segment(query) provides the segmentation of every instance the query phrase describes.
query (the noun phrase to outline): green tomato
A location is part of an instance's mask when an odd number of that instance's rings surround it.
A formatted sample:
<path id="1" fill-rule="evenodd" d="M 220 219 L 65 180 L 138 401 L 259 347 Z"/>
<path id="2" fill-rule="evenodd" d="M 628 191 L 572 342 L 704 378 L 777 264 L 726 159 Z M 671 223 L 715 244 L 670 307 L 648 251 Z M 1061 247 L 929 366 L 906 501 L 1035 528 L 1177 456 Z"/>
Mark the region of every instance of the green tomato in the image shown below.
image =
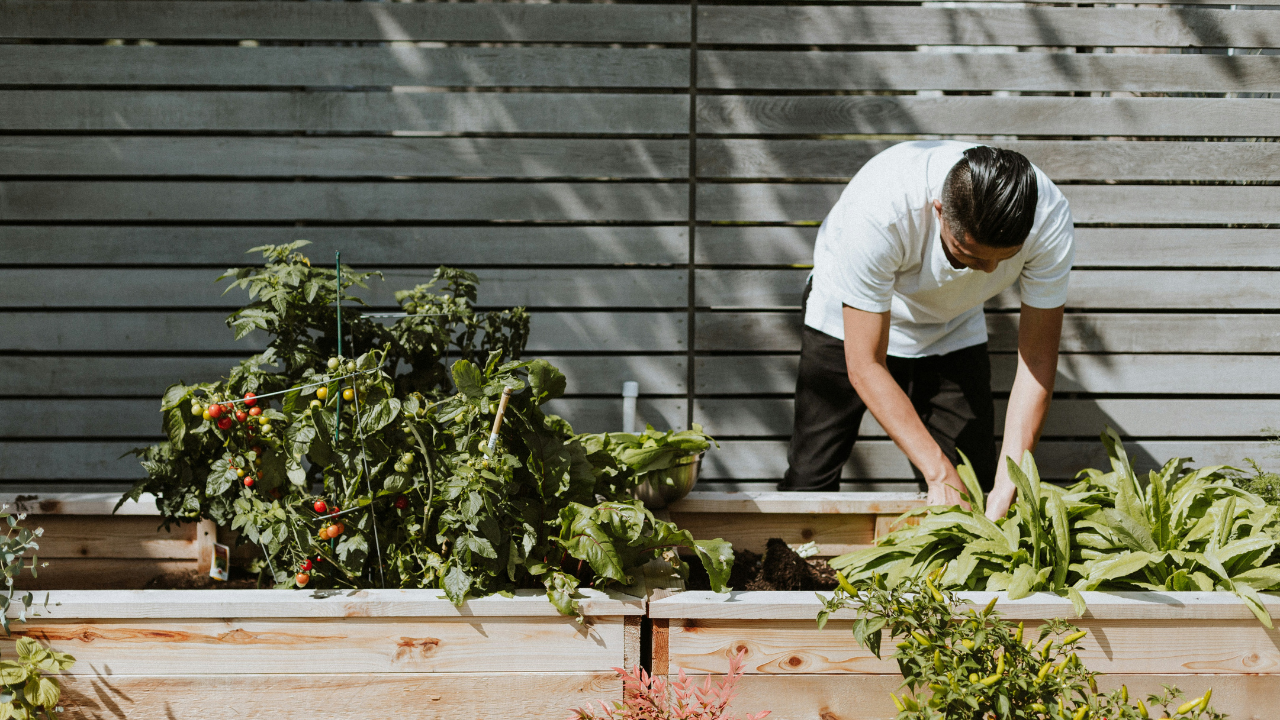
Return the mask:
<path id="1" fill-rule="evenodd" d="M 347 372 L 355 372 L 357 368 L 355 361 L 349 361 L 346 366 Z"/>
<path id="2" fill-rule="evenodd" d="M 339 358 L 330 358 L 327 363 L 328 369 L 332 371 L 337 369 L 340 363 Z"/>

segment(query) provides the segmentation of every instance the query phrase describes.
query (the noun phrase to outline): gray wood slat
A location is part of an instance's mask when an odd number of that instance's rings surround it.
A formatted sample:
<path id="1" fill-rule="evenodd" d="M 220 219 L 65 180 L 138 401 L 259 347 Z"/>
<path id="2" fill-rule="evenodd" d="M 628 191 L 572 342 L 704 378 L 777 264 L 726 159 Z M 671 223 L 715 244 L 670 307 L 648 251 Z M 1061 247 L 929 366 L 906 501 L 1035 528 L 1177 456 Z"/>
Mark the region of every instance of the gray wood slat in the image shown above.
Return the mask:
<path id="1" fill-rule="evenodd" d="M 1054 7 L 1073 6 L 1073 3 L 1058 3 L 1047 0 L 1035 0 L 1025 3 L 1021 0 L 949 0 L 959 7 L 971 4 L 986 6 L 989 2 L 1003 3 L 1007 2 L 1030 6 L 1049 5 Z M 1189 0 L 1185 2 L 1180 2 L 1179 5 L 1222 5 L 1221 0 Z M 1255 9 L 1262 6 L 1268 6 L 1280 4 L 1280 0 L 1263 0 L 1259 2 L 1255 2 L 1242 6 L 1242 9 L 1251 8 Z M 847 0 L 812 0 L 808 4 L 816 5 L 837 4 L 841 5 L 852 4 Z M 876 0 L 876 5 L 900 2 L 913 5 L 920 0 Z M 1166 3 L 1149 2 L 1145 1 L 1137 3 L 1131 5 L 1168 5 Z M 757 4 L 766 5 L 771 4 L 777 0 L 763 0 Z M 1093 4 L 1079 3 L 1087 7 L 1093 7 Z"/>
<path id="2" fill-rule="evenodd" d="M 231 357 L 77 356 L 0 356 L 0 396 L 76 397 L 135 396 L 158 399 L 169 384 L 210 380 L 224 376 L 238 359 Z M 686 391 L 686 357 L 661 355 L 560 356 L 529 353 L 525 357 L 545 357 L 568 376 L 570 394 L 620 394 L 623 381 L 633 380 L 639 383 L 643 394 L 677 394 Z"/>
<path id="3" fill-rule="evenodd" d="M 7 221 L 238 221 L 409 221 L 492 221 L 496 220 L 658 222 L 684 221 L 689 196 L 684 183 L 540 183 L 534 184 L 500 183 L 324 182 L 320 183 L 112 181 L 0 181 L 0 220 Z"/>
<path id="4" fill-rule="evenodd" d="M 1280 412 L 1280 400 L 1219 399 L 1207 400 L 1168 399 L 1101 399 L 1056 399 L 1049 409 L 1041 437 L 1045 439 L 1093 437 L 1110 425 L 1125 437 L 1264 437 L 1263 428 L 1274 425 Z M 695 402 L 694 421 L 701 423 L 709 434 L 718 437 L 751 436 L 790 436 L 793 430 L 794 398 L 702 398 Z M 886 437 L 887 433 L 868 412 L 859 427 L 859 435 L 865 437 Z M 1007 401 L 995 402 L 996 434 L 1003 432 Z"/>
<path id="5" fill-rule="evenodd" d="M 243 289 L 222 294 L 228 282 L 213 283 L 220 273 L 203 270 L 151 269 L 64 269 L 53 273 L 38 269 L 22 270 L 0 270 L 0 307 L 19 308 L 86 307 L 106 308 L 185 307 L 238 307 L 250 299 Z M 478 304 L 499 307 L 522 305 L 534 307 L 638 307 L 685 306 L 687 282 L 684 270 L 654 269 L 604 269 L 592 271 L 541 269 L 492 269 L 479 271 Z M 429 282 L 434 270 L 397 269 L 384 271 L 384 279 L 370 278 L 368 290 L 356 288 L 354 293 L 374 307 L 397 307 L 393 292 Z"/>
<path id="6" fill-rule="evenodd" d="M 142 471 L 134 458 L 118 456 L 138 445 L 136 441 L 86 441 L 66 442 L 0 441 L 0 481 L 48 484 L 60 482 L 129 481 L 141 478 Z M 703 480 L 756 479 L 779 480 L 786 469 L 786 442 L 775 440 L 751 441 L 729 440 L 707 454 L 700 475 Z M 1266 458 L 1272 450 L 1264 443 L 1243 441 L 1145 441 L 1125 443 L 1138 471 L 1156 468 L 1172 456 L 1190 456 L 1200 465 L 1241 463 L 1244 457 Z M 1037 449 L 1037 461 L 1043 476 L 1053 479 L 1067 479 L 1083 468 L 1109 468 L 1102 444 L 1096 441 L 1046 441 Z M 845 479 L 909 479 L 913 476 L 906 458 L 888 440 L 868 440 L 856 444 L 852 460 L 845 468 Z"/>
<path id="7" fill-rule="evenodd" d="M 159 402 L 151 399 L 103 399 L 78 398 L 63 400 L 0 400 L 0 436 L 7 439 L 62 438 L 138 438 L 148 443 L 162 441 L 164 434 Z M 561 398 L 544 405 L 545 412 L 561 415 L 580 432 L 619 431 L 622 423 L 622 398 Z M 685 426 L 685 399 L 641 398 L 637 405 L 637 422 L 652 424 L 657 428 L 668 429 Z"/>
<path id="8" fill-rule="evenodd" d="M 170 46 L 0 45 L 0 67 L 6 67 L 6 84 L 17 85 L 264 86 L 382 87 L 393 86 L 481 87 L 639 87 L 660 88 L 687 87 L 689 54 L 686 50 L 658 49 L 422 47 L 268 47 Z"/>
<path id="9" fill-rule="evenodd" d="M 251 353 L 264 349 L 267 338 L 257 331 L 236 342 L 223 322 L 229 311 L 189 311 L 108 312 L 74 310 L 70 312 L 11 311 L 2 315 L 5 332 L 0 334 L 0 352 L 71 353 Z M 685 350 L 687 339 L 687 312 L 647 312 L 533 312 L 529 353 L 566 352 L 673 352 Z"/>
<path id="10" fill-rule="evenodd" d="M 342 178 L 356 177 L 581 178 L 688 178 L 687 140 L 592 139 L 275 137 L 111 137 L 9 136 L 0 147 L 0 168 L 9 176 L 81 176 L 299 177 Z"/>
<path id="11" fill-rule="evenodd" d="M 907 134 L 1012 134 L 1024 136 L 1084 135 L 1089 136 L 1274 136 L 1277 132 L 1274 117 L 1280 109 L 1280 100 L 1252 98 L 1080 97 L 906 96 L 702 96 L 697 100 L 699 132 L 750 135 L 866 133 Z"/>
<path id="12" fill-rule="evenodd" d="M 1078 54 L 1037 52 L 982 54 L 899 52 L 807 52 L 709 51 L 699 52 L 698 86 L 710 89 L 856 90 L 944 90 L 1193 92 L 1272 92 L 1280 90 L 1280 57 L 1263 56 Z"/>
<path id="13" fill-rule="evenodd" d="M 208 131 L 427 132 L 646 133 L 688 133 L 689 95 L 599 93 L 461 93 L 439 92 L 278 92 L 147 90 L 0 90 L 0 130 Z"/>
<path id="14" fill-rule="evenodd" d="M 1074 223 L 1181 224 L 1273 223 L 1280 219 L 1280 188 L 1271 186 L 1063 185 L 1059 187 L 1071 203 Z M 698 186 L 698 217 L 700 221 L 767 222 L 821 221 L 838 198 L 845 185 L 754 183 L 750 184 L 702 183 Z"/>
<path id="15" fill-rule="evenodd" d="M 702 463 L 700 478 L 707 481 L 741 479 L 779 480 L 786 469 L 786 442 L 777 440 L 737 441 L 722 442 L 720 449 L 709 453 Z M 1261 442 L 1235 441 L 1172 441 L 1147 440 L 1125 443 L 1136 470 L 1140 472 L 1158 468 L 1172 456 L 1192 457 L 1198 466 L 1218 464 L 1242 464 L 1244 457 L 1265 458 L 1273 451 Z M 1047 441 L 1040 444 L 1036 452 L 1037 465 L 1043 477 L 1056 480 L 1069 480 L 1084 468 L 1108 469 L 1110 465 L 1101 442 Z M 903 479 L 912 479 L 911 467 L 903 454 L 889 440 L 867 440 L 856 444 L 850 462 L 845 465 L 842 477 L 847 481 Z"/>
<path id="16" fill-rule="evenodd" d="M 1071 313 L 1065 317 L 1061 349 L 1065 353 L 1275 353 L 1280 346 L 1280 315 L 1273 314 L 1139 313 Z M 800 347 L 801 318 L 798 313 L 704 313 L 697 316 L 697 350 L 705 351 L 797 352 Z M 995 351 L 1016 351 L 1018 314 L 987 313 L 990 350 Z"/>
<path id="17" fill-rule="evenodd" d="M 958 8 L 851 5 L 835 6 L 732 6 L 699 6 L 697 31 L 699 44 L 826 45 L 955 45 L 1157 47 L 1274 47 L 1280 44 L 1280 35 L 1273 17 L 1265 11 L 1205 9 L 1061 8 L 1038 7 Z"/>
<path id="18" fill-rule="evenodd" d="M 1105 355 L 1061 354 L 1054 388 L 1057 393 L 1082 392 L 1094 394 L 1148 394 L 1175 393 L 1181 395 L 1213 394 L 1230 395 L 1280 394 L 1280 357 L 1273 355 Z M 699 357 L 695 363 L 696 391 L 700 395 L 758 394 L 771 393 L 787 395 L 794 392 L 798 368 L 798 355 L 721 356 Z M 1017 365 L 1016 354 L 1007 352 L 991 354 L 993 390 L 1006 393 L 1011 388 Z"/>
<path id="19" fill-rule="evenodd" d="M 564 226 L 372 227 L 249 227 L 0 225 L 0 246 L 5 248 L 4 265 L 53 265 L 62 264 L 124 265 L 207 264 L 218 268 L 255 262 L 259 257 L 244 253 L 248 245 L 288 243 L 301 238 L 313 242 L 302 251 L 312 258 L 327 258 L 338 250 L 360 267 L 383 268 L 410 263 L 417 265 L 443 264 L 456 266 L 501 265 L 536 266 L 540 265 L 681 264 L 687 261 L 688 231 L 683 227 Z"/>
<path id="20" fill-rule="evenodd" d="M 184 1 L 155 2 L 131 0 L 6 0 L 0 3 L 0 38 L 112 38 L 133 39 L 431 41 L 688 43 L 689 39 L 689 8 L 678 5 L 530 4 L 518 3 L 335 3 Z"/>
<path id="21" fill-rule="evenodd" d="M 1190 309 L 1201 310 L 1280 309 L 1280 294 L 1274 292 L 1280 273 L 1272 271 L 1180 270 L 1076 270 L 1071 273 L 1067 307 L 1071 309 Z M 808 269 L 733 270 L 699 270 L 696 280 L 697 304 L 706 307 L 799 308 Z M 1016 309 L 1021 306 L 1017 293 L 1011 288 L 987 302 L 988 309 Z"/>
<path id="22" fill-rule="evenodd" d="M 1075 231 L 1075 268 L 1115 267 L 1280 267 L 1280 243 L 1276 242 L 1276 231 L 1267 229 L 1135 228 L 1110 228 L 1078 227 Z M 714 226 L 697 228 L 697 263 L 717 265 L 811 265 L 813 244 L 818 227 L 752 227 Z M 5 230 L 0 227 L 0 239 Z"/>
<path id="23" fill-rule="evenodd" d="M 1020 152 L 1055 181 L 1173 181 L 1186 180 L 1243 181 L 1280 181 L 1280 143 L 1262 142 L 996 141 L 984 143 Z M 731 139 L 698 141 L 698 173 L 701 177 L 766 179 L 813 178 L 849 180 L 872 156 L 893 145 L 896 141 Z"/>

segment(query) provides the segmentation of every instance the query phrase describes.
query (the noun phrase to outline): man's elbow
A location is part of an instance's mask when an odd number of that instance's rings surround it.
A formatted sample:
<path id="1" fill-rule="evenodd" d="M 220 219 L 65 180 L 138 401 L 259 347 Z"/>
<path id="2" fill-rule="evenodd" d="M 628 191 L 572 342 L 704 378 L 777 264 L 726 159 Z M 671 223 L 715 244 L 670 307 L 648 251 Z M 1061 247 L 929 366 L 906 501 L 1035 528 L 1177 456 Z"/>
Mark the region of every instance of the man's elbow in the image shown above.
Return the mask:
<path id="1" fill-rule="evenodd" d="M 849 381 L 855 390 L 861 395 L 869 383 L 874 374 L 880 367 L 877 363 L 868 361 L 866 362 L 847 362 L 847 373 Z"/>

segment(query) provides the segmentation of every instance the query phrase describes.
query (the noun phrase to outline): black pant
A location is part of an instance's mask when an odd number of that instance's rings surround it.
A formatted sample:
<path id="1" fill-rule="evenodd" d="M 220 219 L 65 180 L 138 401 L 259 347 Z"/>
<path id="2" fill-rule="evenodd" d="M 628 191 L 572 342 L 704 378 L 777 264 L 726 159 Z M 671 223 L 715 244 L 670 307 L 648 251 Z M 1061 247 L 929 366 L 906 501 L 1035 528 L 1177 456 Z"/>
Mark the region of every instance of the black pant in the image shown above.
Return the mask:
<path id="1" fill-rule="evenodd" d="M 788 454 L 789 469 L 777 489 L 796 491 L 838 491 L 842 467 L 849 458 L 867 407 L 849 382 L 842 341 L 805 325 L 795 403 L 795 423 Z M 969 458 L 985 491 L 993 486 L 997 453 L 994 440 L 994 414 L 987 347 L 985 343 L 942 355 L 917 358 L 887 357 L 887 368 L 912 403 L 926 427 L 953 465 L 960 463 L 957 447 Z M 924 490 L 923 475 L 913 467 L 918 482 Z"/>

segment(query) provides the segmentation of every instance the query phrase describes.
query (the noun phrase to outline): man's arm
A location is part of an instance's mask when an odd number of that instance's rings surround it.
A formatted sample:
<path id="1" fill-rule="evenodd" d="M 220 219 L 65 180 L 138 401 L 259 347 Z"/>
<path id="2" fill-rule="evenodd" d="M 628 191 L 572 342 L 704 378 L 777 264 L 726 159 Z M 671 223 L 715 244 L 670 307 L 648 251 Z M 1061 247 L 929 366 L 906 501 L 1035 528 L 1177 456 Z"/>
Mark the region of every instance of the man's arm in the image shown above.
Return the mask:
<path id="1" fill-rule="evenodd" d="M 961 504 L 960 491 L 964 486 L 955 469 L 923 424 L 909 399 L 887 369 L 886 360 L 890 322 L 889 313 L 871 313 L 847 306 L 843 306 L 844 344 L 848 376 L 855 390 L 876 419 L 907 457 L 923 474 L 927 483 L 929 504 Z"/>
<path id="2" fill-rule="evenodd" d="M 1022 304 L 1021 310 L 1018 345 L 1018 366 L 1007 409 L 1002 445 L 999 456 L 994 488 L 986 502 L 986 515 L 993 520 L 1004 516 L 1016 496 L 1016 489 L 1008 475 L 1006 456 L 1020 464 L 1024 452 L 1036 447 L 1051 400 L 1055 381 L 1064 307 L 1041 309 Z"/>

